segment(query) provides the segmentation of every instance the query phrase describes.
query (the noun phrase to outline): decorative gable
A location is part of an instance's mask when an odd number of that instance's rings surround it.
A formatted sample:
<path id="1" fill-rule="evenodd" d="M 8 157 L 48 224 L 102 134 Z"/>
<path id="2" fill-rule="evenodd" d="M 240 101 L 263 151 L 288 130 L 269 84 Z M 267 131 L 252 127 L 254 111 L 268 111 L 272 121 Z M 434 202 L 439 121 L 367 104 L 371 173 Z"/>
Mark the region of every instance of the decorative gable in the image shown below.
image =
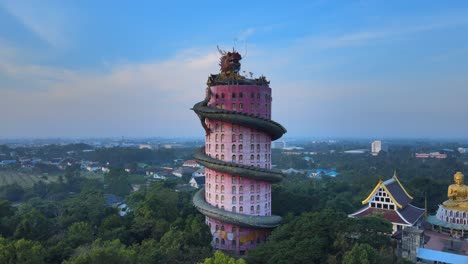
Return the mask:
<path id="1" fill-rule="evenodd" d="M 373 190 L 366 199 L 362 201 L 362 204 L 367 204 L 368 202 L 370 207 L 395 210 L 396 208 L 401 209 L 405 207 L 411 202 L 413 198 L 409 195 L 401 184 L 395 173 L 391 179 L 384 181 L 380 180 Z"/>

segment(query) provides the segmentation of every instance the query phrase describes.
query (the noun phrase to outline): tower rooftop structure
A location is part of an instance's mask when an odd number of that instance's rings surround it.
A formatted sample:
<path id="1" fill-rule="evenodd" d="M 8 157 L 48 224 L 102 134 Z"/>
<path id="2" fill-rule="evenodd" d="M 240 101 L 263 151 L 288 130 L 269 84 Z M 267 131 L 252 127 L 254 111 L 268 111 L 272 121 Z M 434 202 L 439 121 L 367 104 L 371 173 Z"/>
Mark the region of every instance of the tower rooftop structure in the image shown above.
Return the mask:
<path id="1" fill-rule="evenodd" d="M 211 74 L 208 78 L 205 99 L 197 104 L 192 108 L 198 116 L 205 131 L 206 143 L 204 147 L 194 153 L 194 157 L 198 163 L 206 167 L 205 175 L 206 179 L 205 188 L 196 193 L 193 199 L 193 203 L 200 212 L 206 216 L 206 221 L 213 236 L 213 248 L 241 254 L 265 241 L 272 229 L 281 223 L 281 217 L 271 214 L 271 183 L 282 181 L 283 175 L 281 171 L 271 170 L 271 141 L 279 138 L 286 132 L 285 128 L 278 123 L 271 120 L 271 89 L 268 81 L 264 76 L 254 79 L 239 75 L 242 56 L 235 50 L 228 52 L 218 49 L 221 55 L 220 64 L 220 74 Z"/>

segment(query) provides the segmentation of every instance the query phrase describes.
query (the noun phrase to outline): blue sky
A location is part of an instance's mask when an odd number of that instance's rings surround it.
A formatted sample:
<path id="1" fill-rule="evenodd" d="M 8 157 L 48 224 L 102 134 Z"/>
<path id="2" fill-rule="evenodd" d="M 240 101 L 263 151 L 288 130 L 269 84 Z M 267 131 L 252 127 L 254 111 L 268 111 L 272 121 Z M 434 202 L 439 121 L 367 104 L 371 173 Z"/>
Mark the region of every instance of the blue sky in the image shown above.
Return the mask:
<path id="1" fill-rule="evenodd" d="M 461 1 L 281 1 L 277 5 L 270 1 L 251 3 L 245 0 L 226 3 L 218 1 L 165 1 L 161 3 L 154 1 L 0 1 L 0 137 L 168 136 L 203 136 L 197 116 L 188 109 L 203 98 L 207 75 L 218 72 L 217 44 L 225 49 L 236 48 L 247 55 L 242 61 L 242 70 L 267 77 L 273 90 L 273 119 L 288 128 L 288 136 L 329 137 L 467 137 L 468 130 L 468 3 Z"/>

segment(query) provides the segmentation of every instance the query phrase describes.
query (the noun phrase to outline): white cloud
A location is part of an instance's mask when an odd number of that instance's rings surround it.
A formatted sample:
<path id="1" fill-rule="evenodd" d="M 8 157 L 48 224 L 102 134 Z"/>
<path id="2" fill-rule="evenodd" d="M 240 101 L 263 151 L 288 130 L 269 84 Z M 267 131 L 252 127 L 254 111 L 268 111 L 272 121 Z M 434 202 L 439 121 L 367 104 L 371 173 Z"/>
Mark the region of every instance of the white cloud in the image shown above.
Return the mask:
<path id="1" fill-rule="evenodd" d="M 0 124 L 9 124 L 0 129 L 0 136 L 97 136 L 204 135 L 197 118 L 189 108 L 204 97 L 206 79 L 209 73 L 217 73 L 219 56 L 216 50 L 193 49 L 181 51 L 171 59 L 146 63 L 126 63 L 118 65 L 107 65 L 108 72 L 91 72 L 75 71 L 63 68 L 22 63 L 17 58 L 22 52 L 0 41 L 0 73 L 12 79 L 8 85 L 0 86 L 0 113 Z M 406 28 L 392 27 L 375 30 L 351 32 L 336 36 L 314 36 L 285 47 L 278 48 L 251 46 L 247 57 L 243 62 L 243 70 L 254 71 L 256 76 L 264 74 L 272 81 L 273 97 L 273 119 L 285 125 L 292 135 L 320 135 L 326 133 L 333 135 L 360 135 L 364 131 L 369 135 L 391 135 L 396 133 L 417 135 L 422 132 L 443 133 L 443 127 L 434 129 L 435 124 L 448 124 L 452 116 L 460 118 L 468 113 L 464 99 L 468 97 L 468 91 L 463 87 L 467 80 L 459 76 L 448 78 L 436 76 L 417 77 L 413 80 L 399 80 L 399 76 L 385 80 L 340 80 L 340 74 L 332 67 L 340 61 L 333 61 L 331 57 L 314 59 L 314 54 L 306 53 L 310 49 L 328 49 L 366 44 L 373 41 L 389 39 L 463 24 L 464 19 L 449 23 L 415 24 Z M 314 73 L 327 66 L 336 78 L 321 78 Z M 248 37 L 258 31 L 253 28 L 243 31 L 241 36 Z M 457 130 L 466 134 L 468 127 L 464 126 Z M 294 70 L 302 73 L 291 77 Z"/>
<path id="2" fill-rule="evenodd" d="M 59 47 L 63 47 L 70 44 L 70 31 L 71 23 L 69 23 L 72 19 L 72 14 L 65 8 L 63 4 L 55 5 L 41 1 L 23 1 L 5 0 L 2 5 L 5 9 L 8 12 L 18 20 L 22 24 L 37 36 L 44 41 L 55 48 Z"/>
<path id="3" fill-rule="evenodd" d="M 44 136 L 114 135 L 185 135 L 202 134 L 186 130 L 181 124 L 188 123 L 191 128 L 195 127 L 198 118 L 188 109 L 195 103 L 203 99 L 206 80 L 208 73 L 216 71 L 218 57 L 215 52 L 193 54 L 189 56 L 181 55 L 169 60 L 143 64 L 129 64 L 117 66 L 105 74 L 72 71 L 56 68 L 8 63 L 0 63 L 0 72 L 18 80 L 30 80 L 27 85 L 41 86 L 37 89 L 26 87 L 20 87 L 24 82 L 18 81 L 12 89 L 0 89 L 0 112 L 12 114 L 0 116 L 0 123 L 10 124 L 9 128 L 1 130 L 1 136 L 30 135 Z M 28 127 L 37 127 L 34 131 L 21 129 L 26 123 Z"/>
<path id="4" fill-rule="evenodd" d="M 456 16 L 454 17 L 433 17 L 424 19 L 420 18 L 418 20 L 404 23 L 400 22 L 393 25 L 385 26 L 375 29 L 372 28 L 364 30 L 344 33 L 340 35 L 329 36 L 325 35 L 317 36 L 311 36 L 304 38 L 299 41 L 299 46 L 307 45 L 308 48 L 325 49 L 329 49 L 364 45 L 372 43 L 373 41 L 386 40 L 390 40 L 398 37 L 409 36 L 415 34 L 438 30 L 460 26 L 468 25 L 468 19 L 465 15 L 460 17 Z"/>
<path id="5" fill-rule="evenodd" d="M 256 31 L 256 29 L 254 28 L 249 28 L 244 30 L 238 35 L 237 39 L 241 41 L 246 41 L 248 37 L 252 36 Z"/>

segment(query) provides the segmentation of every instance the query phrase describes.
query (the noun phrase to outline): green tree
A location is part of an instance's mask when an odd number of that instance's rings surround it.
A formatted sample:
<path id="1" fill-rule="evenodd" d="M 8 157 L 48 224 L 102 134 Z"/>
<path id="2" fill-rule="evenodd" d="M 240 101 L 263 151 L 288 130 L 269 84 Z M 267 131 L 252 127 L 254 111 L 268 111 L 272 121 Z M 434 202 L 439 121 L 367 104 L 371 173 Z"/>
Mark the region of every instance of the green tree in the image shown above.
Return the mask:
<path id="1" fill-rule="evenodd" d="M 343 213 L 330 210 L 324 210 L 319 212 L 309 213 L 305 213 L 298 217 L 274 230 L 266 243 L 248 252 L 248 263 L 323 263 L 327 262 L 332 263 L 340 263 L 345 253 L 351 250 L 353 243 L 368 245 L 376 249 L 376 255 L 382 263 L 391 263 L 394 261 L 393 254 L 388 252 L 394 252 L 387 233 L 391 232 L 391 224 L 384 220 L 373 217 L 358 219 L 349 218 Z M 361 252 L 363 247 L 355 249 L 355 251 Z"/>
<path id="2" fill-rule="evenodd" d="M 91 246 L 87 246 L 81 247 L 77 250 L 77 254 L 69 260 L 64 262 L 66 264 L 100 264 L 104 263 L 123 264 L 128 264 L 137 263 L 137 255 L 135 250 L 131 248 L 128 248 L 118 240 L 108 241 L 102 241 L 98 239 Z"/>
<path id="3" fill-rule="evenodd" d="M 4 217 L 8 217 L 13 215 L 14 213 L 13 207 L 12 207 L 10 202 L 6 200 L 0 200 L 0 218 Z"/>
<path id="4" fill-rule="evenodd" d="M 160 263 L 159 261 L 163 259 L 162 255 L 159 249 L 159 246 L 157 241 L 153 239 L 148 239 L 143 241 L 140 245 L 136 244 L 135 243 L 133 247 L 137 253 L 137 263 L 145 264 L 149 264 Z"/>
<path id="5" fill-rule="evenodd" d="M 160 185 L 154 185 L 146 194 L 144 201 L 139 203 L 136 208 L 134 213 L 136 217 L 142 217 L 146 219 L 154 219 L 159 218 L 171 222 L 175 220 L 179 214 L 178 206 L 179 198 L 178 193 L 172 190 L 167 189 Z"/>
<path id="6" fill-rule="evenodd" d="M 311 213 L 305 213 L 286 224 L 274 230 L 268 242 L 248 252 L 248 263 L 285 263 L 325 263 L 329 255 L 334 253 L 333 243 L 338 233 L 343 229 L 344 221 L 348 218 L 344 214 L 326 210 L 326 211 Z"/>
<path id="7" fill-rule="evenodd" d="M 38 242 L 22 239 L 17 240 L 12 242 L 9 242 L 4 238 L 0 236 L 0 263 L 9 264 L 14 264 L 18 263 L 25 264 L 38 264 L 45 263 L 45 257 L 46 253 L 42 245 Z"/>
<path id="8" fill-rule="evenodd" d="M 51 221 L 48 219 L 40 212 L 34 209 L 32 211 L 23 216 L 21 220 L 16 228 L 14 235 L 15 238 L 23 238 L 33 240 L 43 240 L 47 238 L 51 235 Z"/>
<path id="9" fill-rule="evenodd" d="M 224 254 L 220 251 L 215 251 L 214 256 L 213 258 L 207 258 L 202 262 L 198 263 L 201 264 L 247 264 L 247 262 L 243 259 L 237 259 L 228 256 Z"/>
<path id="10" fill-rule="evenodd" d="M 107 186 L 107 191 L 110 193 L 121 196 L 125 196 L 129 194 L 131 189 L 130 184 L 128 178 L 128 173 L 122 168 L 111 168 L 110 172 L 105 174 L 104 178 L 104 182 Z"/>
<path id="11" fill-rule="evenodd" d="M 60 223 L 66 227 L 70 225 L 75 222 L 79 222 L 81 221 L 89 223 L 92 226 L 98 226 L 101 222 L 108 214 L 115 213 L 115 209 L 106 207 L 105 204 L 103 193 L 92 188 L 88 189 L 83 189 L 80 194 L 64 201 L 63 206 L 65 209 L 63 213 L 60 217 Z"/>
<path id="12" fill-rule="evenodd" d="M 80 245 L 92 242 L 93 240 L 93 232 L 92 228 L 89 223 L 85 222 L 77 222 L 75 223 L 74 223 L 70 226 L 69 227 L 67 231 L 66 238 L 67 242 L 71 245 L 72 249 Z"/>
<path id="13" fill-rule="evenodd" d="M 24 190 L 19 184 L 15 183 L 13 184 L 1 187 L 0 190 L 0 197 L 10 201 L 18 201 L 22 199 L 24 195 L 25 191 Z"/>
<path id="14" fill-rule="evenodd" d="M 384 219 L 377 217 L 370 216 L 357 219 L 352 218 L 348 219 L 347 232 L 353 234 L 354 237 L 357 237 L 357 242 L 363 244 L 367 244 L 378 250 L 387 247 L 391 244 L 391 240 L 389 236 L 392 232 L 392 224 L 388 221 Z"/>
<path id="15" fill-rule="evenodd" d="M 343 264 L 372 264 L 379 263 L 378 260 L 378 252 L 368 244 L 355 244 L 353 248 L 350 251 L 346 252 L 343 258 Z"/>

